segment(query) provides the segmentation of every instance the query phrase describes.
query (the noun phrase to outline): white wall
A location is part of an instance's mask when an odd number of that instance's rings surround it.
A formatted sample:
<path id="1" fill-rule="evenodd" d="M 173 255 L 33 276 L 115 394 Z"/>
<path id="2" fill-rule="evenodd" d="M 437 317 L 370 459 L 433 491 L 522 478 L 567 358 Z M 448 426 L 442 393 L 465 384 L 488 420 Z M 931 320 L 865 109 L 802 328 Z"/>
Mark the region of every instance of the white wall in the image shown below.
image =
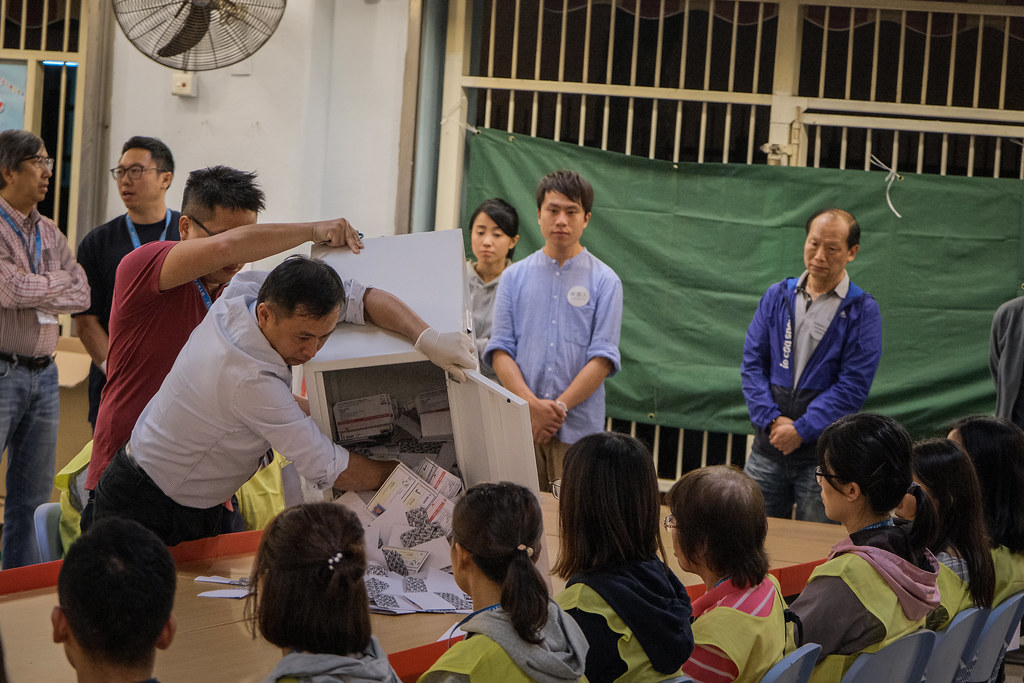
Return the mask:
<path id="1" fill-rule="evenodd" d="M 124 140 L 135 134 L 158 136 L 172 148 L 177 168 L 167 205 L 178 209 L 188 171 L 217 163 L 257 171 L 269 201 L 260 221 L 311 220 L 343 215 L 368 236 L 394 234 L 400 114 L 408 15 L 408 0 L 300 0 L 289 3 L 277 31 L 246 64 L 251 75 L 238 75 L 236 66 L 197 73 L 198 98 L 182 98 L 169 94 L 173 71 L 143 56 L 115 26 L 109 158 L 114 166 Z M 124 211 L 113 181 L 107 175 L 106 218 Z"/>

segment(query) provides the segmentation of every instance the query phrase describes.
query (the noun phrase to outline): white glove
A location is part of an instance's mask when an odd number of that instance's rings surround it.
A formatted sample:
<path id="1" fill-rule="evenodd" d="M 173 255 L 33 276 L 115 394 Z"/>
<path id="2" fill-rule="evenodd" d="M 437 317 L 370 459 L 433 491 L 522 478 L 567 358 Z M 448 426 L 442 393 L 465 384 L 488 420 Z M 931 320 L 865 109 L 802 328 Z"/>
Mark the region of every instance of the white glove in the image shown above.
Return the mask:
<path id="1" fill-rule="evenodd" d="M 454 332 L 440 333 L 432 327 L 428 327 L 420 334 L 415 343 L 415 348 L 426 356 L 431 361 L 452 375 L 455 380 L 460 382 L 466 379 L 463 369 L 477 369 L 477 364 L 474 346 L 469 336 L 462 332 Z"/>

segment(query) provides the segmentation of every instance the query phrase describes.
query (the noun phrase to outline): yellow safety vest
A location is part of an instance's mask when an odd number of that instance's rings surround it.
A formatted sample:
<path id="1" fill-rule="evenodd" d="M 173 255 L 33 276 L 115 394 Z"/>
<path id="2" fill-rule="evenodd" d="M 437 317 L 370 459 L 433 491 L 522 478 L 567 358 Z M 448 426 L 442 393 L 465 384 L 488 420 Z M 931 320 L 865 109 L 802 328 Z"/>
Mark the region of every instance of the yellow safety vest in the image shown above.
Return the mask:
<path id="1" fill-rule="evenodd" d="M 533 679 L 526 675 L 499 644 L 491 638 L 482 634 L 476 634 L 457 643 L 446 652 L 419 678 L 417 683 L 425 683 L 442 678 L 444 674 L 453 673 L 468 676 L 470 680 L 483 682 L 498 681 L 513 683 L 530 683 Z M 583 676 L 580 681 L 587 681 Z"/>
<path id="2" fill-rule="evenodd" d="M 1016 593 L 1024 591 L 1024 554 L 1014 553 L 1004 546 L 999 546 L 992 551 L 995 573 L 995 591 L 993 601 L 993 606 L 997 606 L 1007 598 Z"/>
<path id="3" fill-rule="evenodd" d="M 693 621 L 692 626 L 695 644 L 713 646 L 722 650 L 740 670 L 736 682 L 759 681 L 770 668 L 784 656 L 787 637 L 784 612 L 785 608 L 778 583 L 774 577 L 768 576 L 774 586 L 774 602 L 770 615 L 763 617 L 755 616 L 730 607 L 715 607 Z"/>
<path id="4" fill-rule="evenodd" d="M 841 578 L 849 587 L 865 608 L 882 623 L 886 631 L 882 640 L 850 655 L 829 655 L 816 665 L 811 677 L 811 682 L 833 683 L 840 680 L 853 662 L 860 654 L 875 652 L 901 637 L 924 627 L 926 619 L 911 620 L 906 617 L 896 595 L 883 578 L 864 558 L 852 553 L 843 553 L 815 569 L 808 580 L 808 584 L 820 577 L 829 576 Z"/>
<path id="5" fill-rule="evenodd" d="M 940 593 L 940 605 L 926 619 L 927 629 L 938 630 L 945 628 L 959 612 L 975 605 L 968 584 L 961 579 L 956 573 L 945 565 L 940 563 L 937 583 Z"/>
<path id="6" fill-rule="evenodd" d="M 628 681 L 659 681 L 678 677 L 682 672 L 678 670 L 668 674 L 664 674 L 654 669 L 646 653 L 632 631 L 603 598 L 590 587 L 582 583 L 576 583 L 562 591 L 554 600 L 565 610 L 578 609 L 588 613 L 599 615 L 604 618 L 609 628 L 620 636 L 617 644 L 618 654 L 626 666 L 626 673 L 614 680 L 624 683 Z"/>

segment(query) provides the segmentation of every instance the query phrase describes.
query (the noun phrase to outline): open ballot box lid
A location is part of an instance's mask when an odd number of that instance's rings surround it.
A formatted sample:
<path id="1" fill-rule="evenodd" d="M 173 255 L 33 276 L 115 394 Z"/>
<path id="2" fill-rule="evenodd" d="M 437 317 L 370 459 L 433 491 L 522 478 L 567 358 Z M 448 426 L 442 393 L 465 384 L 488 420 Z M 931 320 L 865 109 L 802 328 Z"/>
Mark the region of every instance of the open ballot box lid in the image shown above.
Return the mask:
<path id="1" fill-rule="evenodd" d="M 450 458 L 467 488 L 482 482 L 512 481 L 539 492 L 528 406 L 526 402 L 475 371 L 468 371 L 466 381 L 458 383 L 414 348 L 413 342 L 369 323 L 364 326 L 342 323 L 313 360 L 303 366 L 312 419 L 326 435 L 357 452 L 386 453 L 417 451 L 445 466 Z M 364 239 L 365 248 L 357 255 L 345 249 L 314 247 L 311 256 L 324 260 L 342 276 L 395 294 L 438 332 L 471 331 L 462 232 L 453 230 Z M 453 444 L 454 458 L 444 444 L 447 439 Z M 399 448 L 388 444 L 389 437 L 401 442 Z M 401 460 L 414 468 L 416 458 Z"/>

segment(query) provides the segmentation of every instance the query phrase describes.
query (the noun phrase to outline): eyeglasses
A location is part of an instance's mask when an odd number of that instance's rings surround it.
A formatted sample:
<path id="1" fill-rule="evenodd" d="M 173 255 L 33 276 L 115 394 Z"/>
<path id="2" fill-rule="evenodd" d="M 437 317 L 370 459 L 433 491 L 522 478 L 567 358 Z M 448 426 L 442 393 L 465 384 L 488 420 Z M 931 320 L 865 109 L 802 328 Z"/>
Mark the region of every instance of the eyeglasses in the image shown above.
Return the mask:
<path id="1" fill-rule="evenodd" d="M 126 168 L 122 167 L 116 167 L 109 170 L 115 181 L 121 181 L 126 175 L 132 180 L 137 180 L 141 177 L 143 173 L 152 170 L 160 172 L 159 167 L 144 167 L 138 164 L 135 164 Z M 51 161 L 51 169 L 52 167 L 52 159 Z"/>
<path id="2" fill-rule="evenodd" d="M 662 523 L 665 529 L 670 531 L 679 527 L 673 514 L 667 514 Z"/>
<path id="3" fill-rule="evenodd" d="M 215 236 L 216 233 L 214 233 L 210 230 L 201 222 L 193 216 L 188 216 L 191 222 L 195 223 L 197 225 L 205 232 L 210 236 Z"/>
<path id="4" fill-rule="evenodd" d="M 34 155 L 23 158 L 21 162 L 28 161 L 32 161 L 37 166 L 41 168 L 45 168 L 51 171 L 54 169 L 55 159 L 53 158 L 40 155 Z"/>
<path id="5" fill-rule="evenodd" d="M 820 485 L 822 479 L 826 480 L 832 487 L 838 489 L 837 483 L 842 481 L 837 475 L 833 474 L 827 473 L 819 466 L 815 468 L 815 476 L 817 481 Z"/>

